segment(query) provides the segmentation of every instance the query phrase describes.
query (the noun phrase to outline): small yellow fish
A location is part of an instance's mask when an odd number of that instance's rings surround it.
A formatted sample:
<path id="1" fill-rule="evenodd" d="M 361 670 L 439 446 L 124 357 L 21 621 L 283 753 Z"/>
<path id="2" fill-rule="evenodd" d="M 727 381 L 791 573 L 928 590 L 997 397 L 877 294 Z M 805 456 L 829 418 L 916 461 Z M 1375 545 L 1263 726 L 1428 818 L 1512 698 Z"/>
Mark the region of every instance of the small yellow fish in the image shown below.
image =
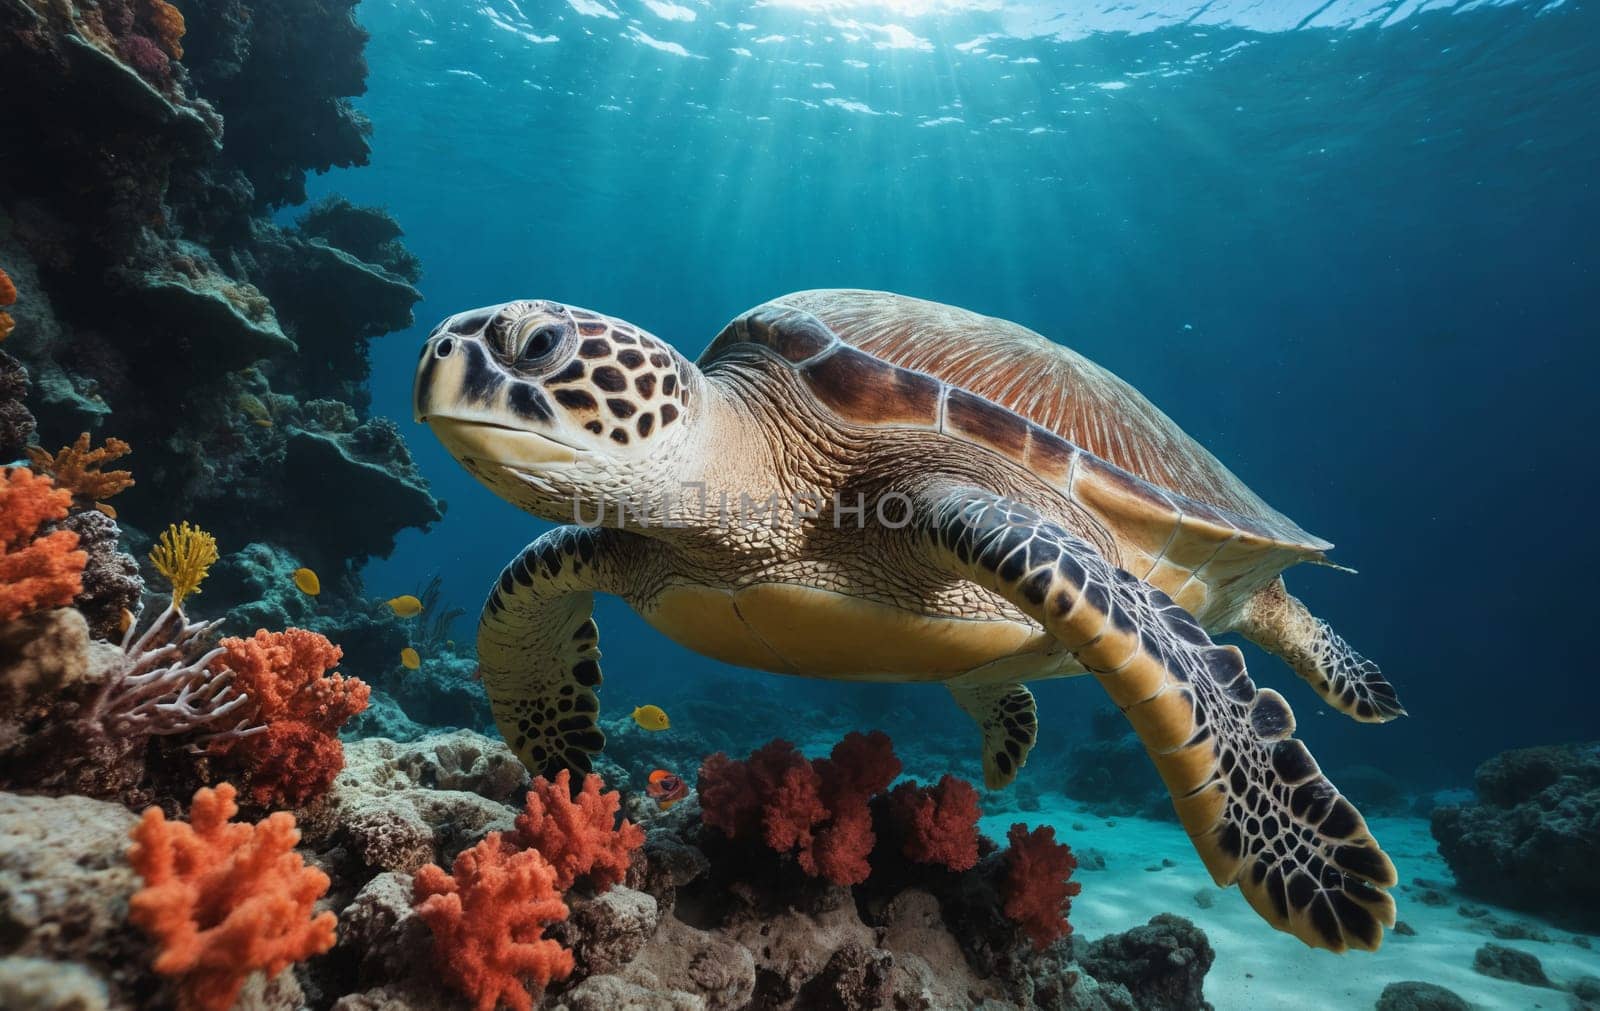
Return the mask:
<path id="1" fill-rule="evenodd" d="M 252 423 L 258 427 L 269 428 L 274 427 L 274 422 L 269 418 L 258 418 L 252 419 Z"/>
<path id="2" fill-rule="evenodd" d="M 409 670 L 416 670 L 420 667 L 421 659 L 417 651 L 411 647 L 406 647 L 401 650 L 400 657 L 402 665 Z"/>
<path id="3" fill-rule="evenodd" d="M 296 570 L 293 574 L 293 580 L 298 589 L 309 596 L 316 596 L 320 594 L 320 580 L 316 573 L 308 568 L 303 567 Z"/>
<path id="4" fill-rule="evenodd" d="M 420 613 L 422 609 L 421 601 L 415 596 L 410 594 L 395 597 L 387 601 L 387 605 L 395 615 L 404 618 L 412 617 Z"/>
<path id="5" fill-rule="evenodd" d="M 637 725 L 646 730 L 654 732 L 665 730 L 670 727 L 670 721 L 666 712 L 656 705 L 644 705 L 634 709 L 631 715 Z"/>

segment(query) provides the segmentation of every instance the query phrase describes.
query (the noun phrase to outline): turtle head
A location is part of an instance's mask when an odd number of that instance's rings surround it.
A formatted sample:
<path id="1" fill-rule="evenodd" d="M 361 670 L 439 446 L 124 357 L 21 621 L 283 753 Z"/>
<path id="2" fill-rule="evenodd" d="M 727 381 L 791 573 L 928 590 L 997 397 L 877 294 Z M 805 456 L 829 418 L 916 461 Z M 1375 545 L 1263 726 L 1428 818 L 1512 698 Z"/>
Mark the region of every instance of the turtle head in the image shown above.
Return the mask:
<path id="1" fill-rule="evenodd" d="M 503 497 L 536 514 L 561 522 L 572 521 L 574 500 L 635 493 L 651 475 L 660 475 L 684 440 L 694 380 L 693 367 L 665 343 L 623 321 L 551 300 L 523 300 L 457 313 L 436 326 L 422 349 L 414 382 L 414 413 L 467 469 Z"/>

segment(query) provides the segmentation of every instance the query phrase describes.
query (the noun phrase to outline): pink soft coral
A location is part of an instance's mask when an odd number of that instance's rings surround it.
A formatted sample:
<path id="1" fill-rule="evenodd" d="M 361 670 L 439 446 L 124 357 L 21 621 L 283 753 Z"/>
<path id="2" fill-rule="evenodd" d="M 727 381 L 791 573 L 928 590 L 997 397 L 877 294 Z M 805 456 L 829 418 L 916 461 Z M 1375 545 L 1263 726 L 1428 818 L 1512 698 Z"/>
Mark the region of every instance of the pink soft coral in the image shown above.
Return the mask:
<path id="1" fill-rule="evenodd" d="M 414 897 L 417 913 L 433 932 L 435 957 L 447 983 L 473 1000 L 478 1011 L 492 1011 L 501 1001 L 516 1011 L 531 1011 L 534 1001 L 523 980 L 531 980 L 540 988 L 573 972 L 574 956 L 557 942 L 543 937 L 545 926 L 567 919 L 568 910 L 556 885 L 557 870 L 536 850 L 516 850 L 502 842 L 499 833 L 493 833 L 455 859 L 451 875 L 432 863 L 421 868 L 414 878 Z"/>
<path id="2" fill-rule="evenodd" d="M 634 851 L 644 844 L 644 830 L 625 819 L 616 823 L 622 800 L 616 791 L 601 793 L 602 780 L 598 775 L 588 774 L 575 800 L 570 790 L 570 771 L 563 768 L 552 782 L 541 776 L 535 779 L 525 800 L 525 812 L 516 819 L 517 845 L 538 850 L 556 871 L 556 887 L 564 891 L 583 877 L 599 892 L 623 881 Z"/>
<path id="3" fill-rule="evenodd" d="M 1041 827 L 1029 832 L 1023 823 L 1012 824 L 1008 834 L 1009 848 L 1004 855 L 1005 875 L 1002 890 L 1004 915 L 1019 925 L 1032 941 L 1035 948 L 1042 950 L 1058 938 L 1072 933 L 1068 918 L 1072 898 L 1081 892 L 1081 885 L 1069 880 L 1077 865 L 1069 847 L 1055 841 L 1053 828 Z"/>
<path id="4" fill-rule="evenodd" d="M 223 1011 L 232 1006 L 248 975 L 259 970 L 272 977 L 293 963 L 329 950 L 334 945 L 336 919 L 332 911 L 313 915 L 314 903 L 326 892 L 330 881 L 322 871 L 306 867 L 294 849 L 300 838 L 292 814 L 278 812 L 254 825 L 229 823 L 237 811 L 234 788 L 227 783 L 195 793 L 189 824 L 168 822 L 160 808 L 148 808 L 133 831 L 128 860 L 146 883 L 129 901 L 129 919 L 159 943 L 154 971 L 179 978 L 180 1007 L 188 1011 Z"/>
<path id="5" fill-rule="evenodd" d="M 65 518 L 72 500 L 70 491 L 56 488 L 51 479 L 24 468 L 9 468 L 0 473 L 0 624 L 38 610 L 69 605 L 82 590 L 82 574 L 89 556 L 78 548 L 79 535 L 71 530 L 62 530 L 40 536 L 39 529 L 43 524 Z"/>
<path id="6" fill-rule="evenodd" d="M 303 629 L 290 628 L 278 634 L 260 630 L 250 639 L 230 638 L 220 642 L 225 652 L 216 663 L 234 672 L 236 687 L 252 699 L 251 719 L 266 726 L 265 732 L 225 744 L 221 747 L 244 767 L 251 799 L 262 806 L 299 806 L 327 791 L 343 765 L 343 749 L 337 735 L 340 726 L 367 707 L 371 689 L 364 682 L 335 673 L 328 674 L 342 657 L 342 651 L 325 637 Z"/>
<path id="7" fill-rule="evenodd" d="M 923 787 L 911 782 L 900 784 L 889 796 L 891 815 L 904 838 L 902 855 L 917 862 L 940 865 L 954 871 L 964 871 L 976 865 L 979 851 L 978 821 L 980 814 L 977 792 L 968 782 L 946 774 L 935 787 Z"/>

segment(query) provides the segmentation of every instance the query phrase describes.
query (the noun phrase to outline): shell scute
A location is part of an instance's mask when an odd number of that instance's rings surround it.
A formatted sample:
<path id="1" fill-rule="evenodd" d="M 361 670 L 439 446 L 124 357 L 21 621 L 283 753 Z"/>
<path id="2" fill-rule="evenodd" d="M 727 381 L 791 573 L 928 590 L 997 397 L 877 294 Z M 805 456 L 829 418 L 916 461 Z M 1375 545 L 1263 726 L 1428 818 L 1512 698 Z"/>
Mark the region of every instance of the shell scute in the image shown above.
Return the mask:
<path id="1" fill-rule="evenodd" d="M 801 368 L 800 374 L 816 398 L 842 417 L 862 424 L 893 424 L 931 427 L 937 423 L 941 383 L 925 375 L 898 367 L 855 349 L 842 346 Z"/>

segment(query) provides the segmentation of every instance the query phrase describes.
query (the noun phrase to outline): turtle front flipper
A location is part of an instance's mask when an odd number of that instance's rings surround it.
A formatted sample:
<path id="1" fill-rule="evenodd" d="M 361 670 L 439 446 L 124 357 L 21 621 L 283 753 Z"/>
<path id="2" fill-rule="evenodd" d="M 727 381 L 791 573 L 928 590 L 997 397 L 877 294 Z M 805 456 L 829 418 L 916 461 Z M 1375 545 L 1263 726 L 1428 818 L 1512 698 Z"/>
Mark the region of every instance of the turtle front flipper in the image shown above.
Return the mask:
<path id="1" fill-rule="evenodd" d="M 993 790 L 1001 789 L 1013 782 L 1035 743 L 1037 735 L 1037 719 L 1034 699 L 1028 688 L 1020 684 L 963 684 L 955 682 L 947 685 L 957 704 L 977 723 L 983 736 L 982 763 L 986 788 Z"/>
<path id="2" fill-rule="evenodd" d="M 1361 722 L 1384 723 L 1406 714 L 1395 689 L 1375 663 L 1362 656 L 1333 631 L 1327 622 L 1314 617 L 1301 601 L 1289 594 L 1281 578 L 1260 590 L 1249 601 L 1237 630 L 1268 651 L 1280 657 L 1332 707 Z"/>
<path id="3" fill-rule="evenodd" d="M 571 526 L 553 529 L 532 542 L 503 570 L 481 613 L 478 637 L 479 668 L 497 725 L 504 739 L 533 774 L 551 778 L 564 767 L 583 774 L 591 769 L 591 756 L 602 751 L 606 739 L 597 724 L 599 704 L 595 689 L 601 684 L 597 627 L 592 618 L 593 591 L 607 589 L 618 562 L 616 538 L 633 536 L 613 531 Z"/>
<path id="4" fill-rule="evenodd" d="M 956 489 L 924 501 L 920 529 L 934 564 L 999 594 L 1040 623 L 1099 681 L 1139 734 L 1172 795 L 1179 819 L 1217 884 L 1237 884 L 1262 918 L 1313 946 L 1340 952 L 1352 947 L 1375 951 L 1396 909 L 1385 889 L 1396 884 L 1396 871 L 1353 805 L 1325 778 L 1305 747 L 1291 737 L 1295 719 L 1280 694 L 1254 687 L 1237 648 L 1215 645 L 1193 617 L 1162 592 L 1106 561 L 1090 544 L 1021 504 L 978 489 Z"/>

